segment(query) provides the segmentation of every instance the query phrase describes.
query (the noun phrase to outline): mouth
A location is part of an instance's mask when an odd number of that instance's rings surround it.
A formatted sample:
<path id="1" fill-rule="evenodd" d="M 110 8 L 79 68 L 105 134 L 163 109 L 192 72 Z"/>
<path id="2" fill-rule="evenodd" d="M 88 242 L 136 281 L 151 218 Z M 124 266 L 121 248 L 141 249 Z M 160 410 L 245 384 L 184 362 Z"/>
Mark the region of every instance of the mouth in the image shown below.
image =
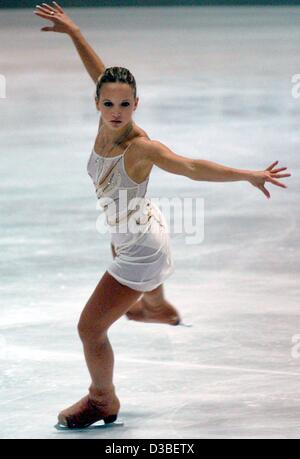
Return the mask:
<path id="1" fill-rule="evenodd" d="M 112 119 L 111 123 L 116 124 L 121 124 L 121 121 L 113 120 Z"/>

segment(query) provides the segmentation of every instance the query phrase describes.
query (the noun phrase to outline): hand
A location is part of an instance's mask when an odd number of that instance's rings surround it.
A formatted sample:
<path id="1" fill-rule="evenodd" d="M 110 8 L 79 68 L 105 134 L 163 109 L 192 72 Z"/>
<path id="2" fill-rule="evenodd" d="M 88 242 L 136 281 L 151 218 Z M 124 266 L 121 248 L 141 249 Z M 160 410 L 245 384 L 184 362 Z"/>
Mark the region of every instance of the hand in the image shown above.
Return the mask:
<path id="1" fill-rule="evenodd" d="M 270 194 L 268 190 L 264 187 L 265 181 L 270 182 L 280 187 L 287 188 L 287 186 L 275 179 L 277 178 L 288 177 L 292 174 L 278 174 L 278 172 L 282 171 L 287 169 L 287 167 L 277 169 L 273 169 L 278 162 L 276 161 L 263 171 L 258 171 L 250 172 L 250 177 L 249 175 L 248 181 L 254 186 L 260 189 L 264 193 L 267 198 L 270 198 Z"/>
<path id="2" fill-rule="evenodd" d="M 79 31 L 79 27 L 68 17 L 59 4 L 54 1 L 53 0 L 54 8 L 45 3 L 42 3 L 43 7 L 37 5 L 37 10 L 33 13 L 45 19 L 48 19 L 53 22 L 53 27 L 45 27 L 41 28 L 41 31 L 46 31 L 64 33 L 71 34 L 75 31 Z"/>

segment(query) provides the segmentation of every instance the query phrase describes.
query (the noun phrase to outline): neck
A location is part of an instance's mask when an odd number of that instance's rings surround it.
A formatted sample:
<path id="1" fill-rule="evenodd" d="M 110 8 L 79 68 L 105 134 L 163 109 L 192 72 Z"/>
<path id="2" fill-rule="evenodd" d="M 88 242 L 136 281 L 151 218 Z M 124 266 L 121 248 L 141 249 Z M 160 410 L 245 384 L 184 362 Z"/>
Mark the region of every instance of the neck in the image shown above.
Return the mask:
<path id="1" fill-rule="evenodd" d="M 134 124 L 132 120 L 130 120 L 125 126 L 119 129 L 113 129 L 108 126 L 109 125 L 103 124 L 102 127 L 102 134 L 104 138 L 107 143 L 113 143 L 120 139 L 130 128 Z"/>

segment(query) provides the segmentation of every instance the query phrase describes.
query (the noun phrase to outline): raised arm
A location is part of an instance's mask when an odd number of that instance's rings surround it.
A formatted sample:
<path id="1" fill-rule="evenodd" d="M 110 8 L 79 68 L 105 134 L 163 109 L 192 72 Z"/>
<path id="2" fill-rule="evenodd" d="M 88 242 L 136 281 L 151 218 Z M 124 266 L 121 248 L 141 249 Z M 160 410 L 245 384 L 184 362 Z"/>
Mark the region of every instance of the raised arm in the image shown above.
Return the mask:
<path id="1" fill-rule="evenodd" d="M 43 6 L 37 5 L 34 14 L 45 19 L 52 21 L 53 25 L 52 27 L 47 26 L 40 29 L 45 32 L 53 32 L 64 33 L 70 36 L 86 69 L 95 84 L 100 74 L 102 74 L 105 70 L 105 65 L 89 44 L 82 34 L 79 27 L 72 21 L 59 4 L 53 1 L 53 7 L 45 3 L 42 3 Z"/>
<path id="2" fill-rule="evenodd" d="M 278 160 L 262 171 L 258 171 L 237 169 L 225 166 L 211 161 L 199 159 L 194 159 L 183 156 L 177 155 L 161 142 L 153 140 L 143 140 L 142 145 L 146 160 L 151 164 L 155 165 L 168 172 L 179 175 L 185 176 L 193 180 L 218 182 L 247 181 L 262 191 L 268 199 L 271 193 L 264 187 L 266 181 L 283 188 L 287 188 L 287 186 L 275 179 L 292 176 L 290 174 L 280 174 L 278 173 L 288 168 L 285 167 L 274 169 L 278 162 Z"/>

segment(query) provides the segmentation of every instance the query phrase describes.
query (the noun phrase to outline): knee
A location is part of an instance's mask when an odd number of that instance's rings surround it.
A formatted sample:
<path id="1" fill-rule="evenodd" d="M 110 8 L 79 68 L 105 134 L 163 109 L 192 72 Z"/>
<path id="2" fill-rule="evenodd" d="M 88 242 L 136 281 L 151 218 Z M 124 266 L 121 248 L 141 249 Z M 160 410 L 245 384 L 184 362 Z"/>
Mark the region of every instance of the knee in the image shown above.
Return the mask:
<path id="1" fill-rule="evenodd" d="M 95 324 L 86 322 L 87 321 L 80 320 L 77 326 L 77 328 L 78 334 L 82 342 L 86 344 L 91 343 L 101 343 L 101 342 L 106 340 L 107 336 L 107 331 L 104 326 L 100 323 Z"/>

